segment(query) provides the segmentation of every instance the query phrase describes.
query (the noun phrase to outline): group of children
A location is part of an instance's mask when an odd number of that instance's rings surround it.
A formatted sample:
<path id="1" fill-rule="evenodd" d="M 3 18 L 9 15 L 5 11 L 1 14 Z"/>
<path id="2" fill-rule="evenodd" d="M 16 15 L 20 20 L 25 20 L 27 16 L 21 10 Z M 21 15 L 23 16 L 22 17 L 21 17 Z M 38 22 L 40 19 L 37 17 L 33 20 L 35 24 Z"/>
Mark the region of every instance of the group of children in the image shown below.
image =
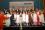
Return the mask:
<path id="1" fill-rule="evenodd" d="M 42 25 L 44 22 L 45 24 L 44 17 L 43 11 L 36 9 L 36 11 L 32 10 L 33 11 L 29 10 L 23 11 L 24 10 L 20 11 L 18 9 L 16 13 L 16 10 L 11 11 L 11 14 L 7 12 L 6 16 L 9 17 L 9 19 L 5 20 L 8 22 L 7 25 L 10 24 L 14 24 L 17 23 L 18 26 L 20 23 L 26 23 L 28 26 L 28 24 L 33 25 Z M 14 18 L 12 18 L 12 17 L 13 17 Z M 11 22 L 12 23 L 10 23 L 10 22 Z M 11 18 L 10 18 L 10 17 L 11 17 Z M 14 22 L 15 22 L 15 23 L 14 23 Z"/>
<path id="2" fill-rule="evenodd" d="M 7 17 L 4 19 L 3 17 L 3 19 L 6 24 L 5 24 L 8 28 L 10 25 L 14 25 L 16 23 L 18 25 L 21 23 L 25 24 L 25 22 L 28 27 L 29 23 L 31 25 L 43 25 L 41 24 L 45 23 L 44 19 L 44 15 L 42 10 L 40 10 L 36 9 L 36 11 L 34 10 L 25 10 L 27 11 L 23 10 L 19 11 L 21 10 L 11 10 L 10 13 L 8 11 L 5 15 L 4 13 L 4 17 Z M 1 20 L 1 15 L 0 18 Z M 0 12 L 0 14 L 1 14 L 1 13 Z M 2 22 L 3 22 L 3 21 L 2 20 Z M 0 26 L 1 26 L 1 25 L 0 24 Z"/>

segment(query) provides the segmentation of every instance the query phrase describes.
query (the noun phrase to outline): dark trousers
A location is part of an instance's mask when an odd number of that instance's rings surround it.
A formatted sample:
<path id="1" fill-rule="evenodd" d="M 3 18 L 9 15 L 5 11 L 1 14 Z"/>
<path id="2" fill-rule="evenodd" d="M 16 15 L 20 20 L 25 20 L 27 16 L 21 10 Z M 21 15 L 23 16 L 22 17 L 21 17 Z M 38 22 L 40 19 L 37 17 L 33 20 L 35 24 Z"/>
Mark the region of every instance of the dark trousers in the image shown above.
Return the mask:
<path id="1" fill-rule="evenodd" d="M 15 25 L 15 21 L 13 20 L 11 20 L 11 26 L 14 26 Z"/>

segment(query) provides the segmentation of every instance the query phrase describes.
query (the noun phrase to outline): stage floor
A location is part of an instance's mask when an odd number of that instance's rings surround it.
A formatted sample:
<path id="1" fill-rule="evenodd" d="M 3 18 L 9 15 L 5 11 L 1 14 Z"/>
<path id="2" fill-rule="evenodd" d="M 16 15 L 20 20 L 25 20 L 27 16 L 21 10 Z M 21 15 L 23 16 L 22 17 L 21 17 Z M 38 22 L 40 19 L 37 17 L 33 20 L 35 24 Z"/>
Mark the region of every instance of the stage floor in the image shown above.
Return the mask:
<path id="1" fill-rule="evenodd" d="M 34 26 L 36 27 L 32 26 L 33 27 L 29 26 L 31 27 L 22 27 L 22 29 L 23 30 L 40 30 L 45 29 L 45 26 L 39 26 L 41 27 Z M 19 27 L 6 27 L 2 30 L 20 30 L 21 28 Z"/>

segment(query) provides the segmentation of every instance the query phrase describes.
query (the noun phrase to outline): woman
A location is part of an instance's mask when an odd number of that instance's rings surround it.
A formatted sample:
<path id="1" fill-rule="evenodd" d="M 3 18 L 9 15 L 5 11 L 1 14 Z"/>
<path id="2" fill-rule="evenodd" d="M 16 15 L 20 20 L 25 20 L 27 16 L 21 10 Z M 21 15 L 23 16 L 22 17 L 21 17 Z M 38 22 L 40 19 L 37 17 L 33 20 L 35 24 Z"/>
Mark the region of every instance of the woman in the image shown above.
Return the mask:
<path id="1" fill-rule="evenodd" d="M 3 24 L 6 18 L 7 20 L 7 18 L 8 17 L 4 16 L 4 12 L 2 11 L 0 11 L 0 30 L 3 30 L 4 27 Z"/>

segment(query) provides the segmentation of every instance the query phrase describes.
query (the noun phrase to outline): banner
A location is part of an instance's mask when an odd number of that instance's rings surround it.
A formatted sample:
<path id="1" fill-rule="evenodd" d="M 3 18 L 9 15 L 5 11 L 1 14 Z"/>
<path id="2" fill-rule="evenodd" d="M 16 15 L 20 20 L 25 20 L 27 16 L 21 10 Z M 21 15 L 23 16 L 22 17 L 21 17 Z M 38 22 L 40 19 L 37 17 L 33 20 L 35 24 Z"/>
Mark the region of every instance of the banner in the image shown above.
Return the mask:
<path id="1" fill-rule="evenodd" d="M 34 1 L 21 1 L 19 2 L 9 2 L 9 8 L 16 9 L 21 9 L 19 8 L 25 9 L 23 8 L 32 9 L 34 10 Z"/>

